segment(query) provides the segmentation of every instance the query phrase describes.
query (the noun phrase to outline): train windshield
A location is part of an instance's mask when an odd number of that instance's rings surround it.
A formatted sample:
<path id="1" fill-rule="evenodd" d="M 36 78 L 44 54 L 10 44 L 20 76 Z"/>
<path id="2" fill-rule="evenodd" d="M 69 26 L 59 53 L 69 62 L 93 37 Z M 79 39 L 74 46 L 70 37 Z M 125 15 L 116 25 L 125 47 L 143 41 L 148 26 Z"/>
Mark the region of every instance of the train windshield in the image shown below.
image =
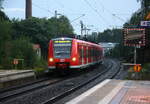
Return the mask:
<path id="1" fill-rule="evenodd" d="M 71 52 L 71 43 L 73 43 L 69 40 L 65 41 L 54 41 L 54 54 L 55 58 L 70 58 Z"/>

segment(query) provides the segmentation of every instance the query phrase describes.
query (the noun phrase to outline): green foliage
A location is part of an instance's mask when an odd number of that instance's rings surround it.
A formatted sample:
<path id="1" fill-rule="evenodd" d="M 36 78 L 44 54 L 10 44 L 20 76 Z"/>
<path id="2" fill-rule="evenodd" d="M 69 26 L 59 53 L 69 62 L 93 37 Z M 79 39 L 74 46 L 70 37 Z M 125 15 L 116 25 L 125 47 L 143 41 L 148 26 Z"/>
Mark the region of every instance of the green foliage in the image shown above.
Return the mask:
<path id="1" fill-rule="evenodd" d="M 11 56 L 12 58 L 23 59 L 24 59 L 24 66 L 28 68 L 33 68 L 35 66 L 36 58 L 36 54 L 34 50 L 33 51 L 33 47 L 31 43 L 29 38 L 22 37 L 20 38 L 13 41 L 12 40 L 13 47 L 12 45 Z"/>
<path id="2" fill-rule="evenodd" d="M 145 72 L 150 73 L 150 63 L 145 63 L 143 66 L 142 72 Z"/>
<path id="3" fill-rule="evenodd" d="M 108 29 L 103 32 L 98 34 L 98 36 L 97 40 L 100 42 L 111 42 L 118 43 L 122 43 L 123 39 L 123 38 L 122 30 L 120 29 L 111 29 L 113 30 Z"/>
<path id="4" fill-rule="evenodd" d="M 11 39 L 11 35 L 10 34 L 12 30 L 11 27 L 11 23 L 7 21 L 1 21 L 0 24 L 0 64 L 3 64 L 3 66 L 6 66 L 10 58 L 9 57 L 11 52 L 10 49 L 11 45 L 10 41 Z"/>
<path id="5" fill-rule="evenodd" d="M 150 1 L 148 0 L 137 0 L 137 2 L 141 2 L 141 8 L 148 7 L 150 5 Z"/>
<path id="6" fill-rule="evenodd" d="M 138 11 L 134 13 L 133 14 L 131 18 L 128 22 L 123 25 L 125 26 L 130 26 L 135 27 L 140 26 L 140 21 L 145 20 L 145 17 L 149 14 L 150 10 L 149 5 L 150 7 L 150 0 L 136 0 L 141 3 L 141 10 L 140 8 L 141 11 L 140 12 Z"/>
<path id="7" fill-rule="evenodd" d="M 5 20 L 9 20 L 9 19 L 4 12 L 0 10 L 0 22 Z"/>
<path id="8" fill-rule="evenodd" d="M 35 63 L 35 66 L 33 70 L 35 71 L 37 76 L 38 76 L 46 71 L 44 70 L 47 70 L 47 61 L 46 61 L 43 59 L 38 59 L 38 57 Z"/>
<path id="9" fill-rule="evenodd" d="M 0 54 L 1 56 L 1 63 L 4 69 L 9 69 L 14 68 L 13 64 L 13 60 L 16 59 L 21 59 L 25 60 L 23 62 L 23 67 L 28 68 L 33 68 L 36 64 L 35 65 L 37 58 L 35 51 L 34 51 L 31 43 L 30 42 L 29 38 L 25 38 L 24 37 L 14 40 L 12 40 L 8 42 L 7 41 L 4 47 L 3 45 L 2 54 Z"/>
<path id="10" fill-rule="evenodd" d="M 110 50 L 106 55 L 106 56 L 110 56 L 114 58 L 122 58 L 127 61 L 129 62 L 132 61 L 133 53 L 133 48 L 131 47 L 126 47 L 121 43 L 117 45 L 116 45 L 114 49 Z"/>
<path id="11" fill-rule="evenodd" d="M 42 19 L 33 17 L 28 19 L 19 21 L 17 20 L 13 20 L 13 31 L 14 29 L 12 36 L 13 34 L 13 39 L 16 39 L 22 36 L 26 36 L 30 37 L 32 42 L 36 44 L 40 44 L 42 50 L 42 54 L 45 58 L 47 56 L 48 44 L 49 40 L 52 38 L 59 36 L 59 34 L 71 34 L 73 33 L 73 29 L 70 23 L 69 24 L 69 20 L 64 16 L 60 16 L 58 19 L 54 18 L 47 19 L 43 18 Z"/>
<path id="12" fill-rule="evenodd" d="M 1 68 L 5 69 L 9 69 L 14 68 L 13 64 L 12 63 L 14 58 L 20 59 L 24 59 L 23 64 L 24 64 L 24 68 L 34 68 L 41 71 L 42 70 L 46 69 L 47 65 L 46 66 L 47 61 L 43 60 L 47 58 L 48 43 L 50 39 L 56 37 L 61 36 L 63 36 L 58 34 L 73 34 L 73 29 L 69 21 L 66 16 L 61 16 L 58 18 L 52 18 L 48 19 L 44 18 L 37 18 L 33 17 L 25 20 L 18 20 L 14 19 L 10 21 L 4 12 L 0 11 L 0 64 Z M 39 59 L 33 49 L 32 44 L 40 44 L 40 45 L 44 59 Z M 20 67 L 19 64 L 18 67 Z"/>
<path id="13" fill-rule="evenodd" d="M 58 32 L 60 32 L 57 34 L 63 34 L 61 35 L 66 34 L 73 34 L 73 28 L 70 23 L 67 17 L 63 16 L 59 16 L 61 17 L 58 19 L 58 30 L 59 28 Z"/>
<path id="14" fill-rule="evenodd" d="M 117 58 L 124 58 L 128 61 L 131 61 L 133 56 L 133 48 L 129 47 L 125 47 L 123 43 L 123 34 L 122 29 L 111 29 L 113 30 L 108 29 L 103 32 L 98 34 L 98 36 L 97 41 L 100 42 L 108 42 L 117 43 L 119 44 L 115 46 L 113 50 L 112 48 L 108 53 L 107 51 L 106 56 Z"/>

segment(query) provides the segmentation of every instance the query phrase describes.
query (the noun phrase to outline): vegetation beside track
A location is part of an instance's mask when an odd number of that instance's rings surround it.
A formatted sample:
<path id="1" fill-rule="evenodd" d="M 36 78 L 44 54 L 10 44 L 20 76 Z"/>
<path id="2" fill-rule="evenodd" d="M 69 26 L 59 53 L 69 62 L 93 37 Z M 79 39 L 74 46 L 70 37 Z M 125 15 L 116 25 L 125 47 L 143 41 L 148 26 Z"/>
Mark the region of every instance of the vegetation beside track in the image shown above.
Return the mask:
<path id="1" fill-rule="evenodd" d="M 126 79 L 133 80 L 150 80 L 150 65 L 148 62 L 146 65 L 145 63 L 142 67 L 141 71 L 139 72 L 135 72 L 133 68 L 133 66 L 127 67 L 126 70 L 128 70 L 128 77 L 127 75 Z"/>

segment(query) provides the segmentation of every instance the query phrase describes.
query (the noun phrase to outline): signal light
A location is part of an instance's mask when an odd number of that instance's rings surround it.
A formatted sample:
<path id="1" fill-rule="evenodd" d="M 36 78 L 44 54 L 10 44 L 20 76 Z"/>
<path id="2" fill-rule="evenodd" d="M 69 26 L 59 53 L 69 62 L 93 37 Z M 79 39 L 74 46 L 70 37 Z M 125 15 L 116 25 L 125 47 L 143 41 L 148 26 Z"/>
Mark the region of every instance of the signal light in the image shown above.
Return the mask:
<path id="1" fill-rule="evenodd" d="M 52 62 L 53 62 L 53 58 L 49 58 L 49 61 Z"/>
<path id="2" fill-rule="evenodd" d="M 73 56 L 72 61 L 76 61 L 76 58 L 74 57 Z"/>

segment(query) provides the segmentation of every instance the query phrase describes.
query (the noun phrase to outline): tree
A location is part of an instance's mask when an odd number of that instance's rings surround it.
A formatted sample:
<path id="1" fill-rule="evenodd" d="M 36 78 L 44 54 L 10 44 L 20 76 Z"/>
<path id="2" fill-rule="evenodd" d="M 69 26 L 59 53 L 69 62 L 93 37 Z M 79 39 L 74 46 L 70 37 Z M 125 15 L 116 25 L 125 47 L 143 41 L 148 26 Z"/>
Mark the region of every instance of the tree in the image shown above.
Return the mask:
<path id="1" fill-rule="evenodd" d="M 9 19 L 4 12 L 0 10 L 0 22 L 5 20 L 9 20 Z"/>
<path id="2" fill-rule="evenodd" d="M 73 34 L 73 28 L 70 23 L 67 17 L 63 16 L 60 16 L 60 18 L 58 20 L 59 25 L 58 23 L 58 27 L 59 31 L 58 29 L 59 33 L 60 34 Z"/>
<path id="3" fill-rule="evenodd" d="M 12 48 L 11 52 L 11 56 L 12 60 L 15 58 L 19 59 L 23 59 L 24 61 L 24 67 L 29 68 L 34 68 L 34 67 L 36 63 L 37 57 L 35 51 L 33 49 L 32 43 L 31 43 L 29 38 L 27 37 L 19 37 L 21 38 L 12 41 L 12 45 L 11 50 Z"/>
<path id="4" fill-rule="evenodd" d="M 73 29 L 68 19 L 64 16 L 60 16 L 59 18 L 55 18 L 53 17 L 49 19 L 43 18 L 37 18 L 33 17 L 28 19 L 19 21 L 20 20 L 15 20 L 15 19 L 11 22 L 13 22 L 13 30 L 14 30 L 12 35 L 13 39 L 16 39 L 22 36 L 25 36 L 30 37 L 32 42 L 38 44 L 40 44 L 42 51 L 42 55 L 45 57 L 47 57 L 48 43 L 50 39 L 55 37 L 62 36 L 64 36 L 61 34 L 73 34 Z"/>
<path id="5" fill-rule="evenodd" d="M 145 8 L 146 6 L 146 8 L 150 5 L 150 1 L 148 0 L 137 0 L 137 2 L 141 2 L 141 8 Z"/>
<path id="6" fill-rule="evenodd" d="M 8 21 L 1 21 L 0 24 L 0 64 L 3 64 L 5 66 L 7 63 L 9 59 L 8 57 L 9 57 L 11 50 L 10 52 L 10 47 L 11 43 L 10 45 L 11 38 L 11 34 L 10 36 L 12 30 L 11 25 L 12 24 Z"/>
<path id="7" fill-rule="evenodd" d="M 120 29 L 111 29 L 113 30 L 108 29 L 103 32 L 101 33 L 98 33 L 98 36 L 97 41 L 100 42 L 108 42 L 121 43 L 123 41 L 123 37 L 122 30 Z"/>

